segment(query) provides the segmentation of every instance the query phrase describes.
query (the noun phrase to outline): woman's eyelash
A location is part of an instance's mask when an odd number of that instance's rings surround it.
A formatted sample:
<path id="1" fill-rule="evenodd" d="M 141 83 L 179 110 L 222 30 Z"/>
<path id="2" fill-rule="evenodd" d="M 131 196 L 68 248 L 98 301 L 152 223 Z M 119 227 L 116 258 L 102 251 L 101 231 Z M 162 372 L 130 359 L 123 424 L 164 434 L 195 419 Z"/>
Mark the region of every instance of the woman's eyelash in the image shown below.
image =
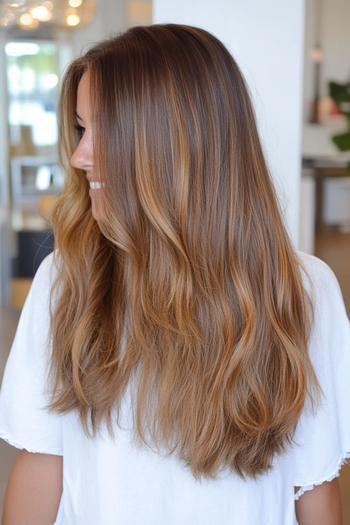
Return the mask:
<path id="1" fill-rule="evenodd" d="M 82 138 L 83 134 L 84 134 L 85 128 L 79 125 L 80 124 L 75 124 L 74 127 L 77 132 L 78 137 L 79 139 Z"/>

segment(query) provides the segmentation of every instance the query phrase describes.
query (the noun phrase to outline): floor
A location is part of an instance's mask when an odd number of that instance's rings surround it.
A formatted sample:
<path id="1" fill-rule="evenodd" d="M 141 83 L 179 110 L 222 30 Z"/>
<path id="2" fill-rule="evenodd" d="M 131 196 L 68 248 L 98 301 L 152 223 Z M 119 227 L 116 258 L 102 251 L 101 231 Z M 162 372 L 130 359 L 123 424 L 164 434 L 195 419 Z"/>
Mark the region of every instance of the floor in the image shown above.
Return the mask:
<path id="1" fill-rule="evenodd" d="M 330 265 L 337 276 L 341 286 L 346 306 L 350 313 L 350 233 L 341 233 L 330 230 L 323 230 L 317 234 L 315 254 Z M 12 339 L 14 335 L 18 319 L 18 313 L 14 310 L 1 310 L 0 337 L 0 347 L 4 349 L 0 356 L 0 384 L 2 379 L 3 371 Z M 9 473 L 18 451 L 0 439 L 0 516 L 2 513 L 2 505 Z M 343 521 L 344 525 L 350 525 L 350 461 L 349 464 L 342 469 L 340 478 L 342 494 L 343 508 Z M 28 283 L 22 283 L 25 288 Z M 20 285 L 16 282 L 16 286 Z"/>
<path id="2" fill-rule="evenodd" d="M 0 347 L 5 350 L 0 353 L 0 384 L 2 381 L 3 372 L 9 349 L 14 335 L 18 320 L 18 314 L 15 310 L 5 309 L 1 309 L 0 336 Z M 0 439 L 0 517 L 2 514 L 3 500 L 4 498 L 8 476 L 12 465 L 17 455 L 18 451 L 17 449 L 8 445 L 7 443 Z"/>
<path id="3" fill-rule="evenodd" d="M 315 251 L 316 255 L 325 261 L 332 268 L 338 279 L 341 287 L 346 307 L 350 316 L 350 233 L 343 233 L 335 231 L 331 229 L 324 229 L 316 236 Z M 341 484 L 343 508 L 343 525 L 350 525 L 350 461 L 342 470 L 340 478 Z"/>

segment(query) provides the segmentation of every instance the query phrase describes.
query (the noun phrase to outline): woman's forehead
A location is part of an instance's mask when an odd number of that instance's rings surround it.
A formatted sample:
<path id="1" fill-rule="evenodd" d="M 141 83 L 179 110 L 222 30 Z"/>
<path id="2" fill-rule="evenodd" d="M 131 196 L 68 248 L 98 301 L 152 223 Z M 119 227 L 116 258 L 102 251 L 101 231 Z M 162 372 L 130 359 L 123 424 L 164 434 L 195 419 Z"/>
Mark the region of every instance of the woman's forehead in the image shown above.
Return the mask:
<path id="1" fill-rule="evenodd" d="M 78 84 L 78 88 L 77 89 L 78 95 L 85 96 L 89 95 L 90 83 L 90 75 L 89 71 L 85 71 L 82 76 Z"/>
<path id="2" fill-rule="evenodd" d="M 87 113 L 89 113 L 90 107 L 90 82 L 89 73 L 87 70 L 82 76 L 79 82 L 77 90 L 77 106 L 76 110 L 79 115 L 82 116 Z"/>

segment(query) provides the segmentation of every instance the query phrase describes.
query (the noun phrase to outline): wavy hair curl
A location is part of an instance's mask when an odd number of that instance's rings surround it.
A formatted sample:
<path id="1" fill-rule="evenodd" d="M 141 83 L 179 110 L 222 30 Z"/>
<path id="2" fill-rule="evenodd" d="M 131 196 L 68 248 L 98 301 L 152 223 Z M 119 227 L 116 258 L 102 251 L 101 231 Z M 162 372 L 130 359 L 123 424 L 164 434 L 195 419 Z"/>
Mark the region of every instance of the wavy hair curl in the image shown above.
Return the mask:
<path id="1" fill-rule="evenodd" d="M 51 314 L 52 346 L 51 375 L 54 393 L 51 408 L 61 413 L 77 409 L 85 432 L 92 438 L 103 421 L 107 423 L 109 432 L 114 436 L 114 422 L 119 420 L 121 401 L 135 372 L 134 434 L 145 444 L 164 447 L 184 460 L 195 477 L 215 477 L 220 467 L 227 467 L 242 476 L 256 476 L 270 468 L 274 455 L 282 452 L 291 439 L 307 397 L 318 385 L 307 350 L 312 320 L 312 305 L 303 285 L 302 266 L 285 230 L 273 185 L 263 154 L 247 87 L 234 58 L 217 38 L 203 29 L 179 24 L 157 24 L 134 27 L 97 45 L 71 63 L 63 79 L 60 98 L 60 158 L 67 175 L 64 189 L 53 216 L 57 278 L 53 291 L 59 291 Z M 94 135 L 94 156 L 98 177 L 104 182 L 102 216 L 97 222 L 93 217 L 85 174 L 68 163 L 78 142 L 74 128 L 78 84 L 85 71 L 89 71 Z"/>

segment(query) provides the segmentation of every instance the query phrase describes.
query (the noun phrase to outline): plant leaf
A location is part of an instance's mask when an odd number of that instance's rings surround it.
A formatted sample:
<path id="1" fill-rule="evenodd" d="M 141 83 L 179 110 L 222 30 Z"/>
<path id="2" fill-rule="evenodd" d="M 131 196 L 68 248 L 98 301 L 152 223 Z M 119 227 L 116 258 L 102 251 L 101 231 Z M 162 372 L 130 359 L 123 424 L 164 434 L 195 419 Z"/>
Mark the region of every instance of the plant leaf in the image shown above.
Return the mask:
<path id="1" fill-rule="evenodd" d="M 333 143 L 337 146 L 340 151 L 346 151 L 350 150 L 350 132 L 349 132 L 341 134 L 335 135 L 332 138 Z"/>

